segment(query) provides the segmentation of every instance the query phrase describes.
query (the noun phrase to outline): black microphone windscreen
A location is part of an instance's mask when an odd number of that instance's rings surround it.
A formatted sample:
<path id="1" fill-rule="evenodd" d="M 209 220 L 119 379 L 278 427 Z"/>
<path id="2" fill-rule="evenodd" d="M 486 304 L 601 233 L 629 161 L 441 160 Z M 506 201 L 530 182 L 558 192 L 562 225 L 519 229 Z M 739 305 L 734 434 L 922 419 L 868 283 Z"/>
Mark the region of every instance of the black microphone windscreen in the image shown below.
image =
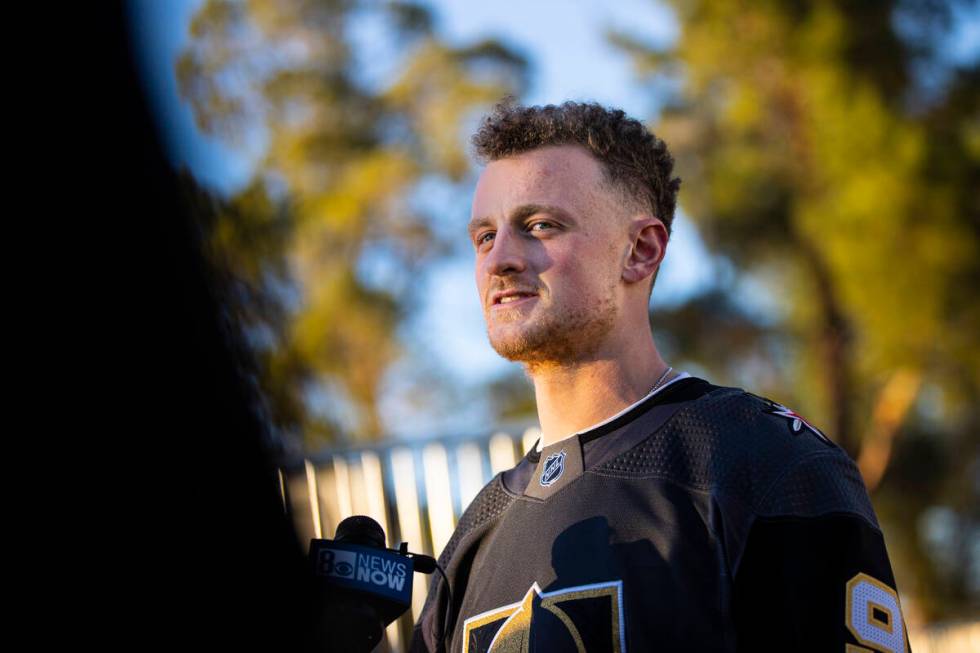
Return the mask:
<path id="1" fill-rule="evenodd" d="M 336 530 L 335 540 L 379 548 L 385 548 L 386 540 L 384 530 L 375 520 L 367 516 L 355 515 L 342 520 Z"/>

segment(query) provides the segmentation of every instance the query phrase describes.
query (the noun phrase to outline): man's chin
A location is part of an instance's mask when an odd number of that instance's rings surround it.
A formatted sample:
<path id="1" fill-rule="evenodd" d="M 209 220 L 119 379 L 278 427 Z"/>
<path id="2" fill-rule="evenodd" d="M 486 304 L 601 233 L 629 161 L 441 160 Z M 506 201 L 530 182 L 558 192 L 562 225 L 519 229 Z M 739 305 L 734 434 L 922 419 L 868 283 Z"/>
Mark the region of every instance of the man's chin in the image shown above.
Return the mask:
<path id="1" fill-rule="evenodd" d="M 524 364 L 529 368 L 554 364 L 562 366 L 589 359 L 599 350 L 616 323 L 617 310 L 609 297 L 597 301 L 594 309 L 568 310 L 558 313 L 515 319 L 511 322 L 501 320 L 503 314 L 489 317 L 487 334 L 491 345 L 500 356 L 510 361 Z M 515 312 L 514 318 L 520 318 L 519 312 Z"/>
<path id="2" fill-rule="evenodd" d="M 517 325 L 497 325 L 487 332 L 491 346 L 503 359 L 524 364 L 530 368 L 551 365 L 562 366 L 589 359 L 599 350 L 612 328 L 614 321 L 613 314 L 606 314 L 603 319 L 590 322 L 582 319 L 575 320 L 573 315 L 566 323 L 544 323 Z"/>
<path id="3" fill-rule="evenodd" d="M 489 338 L 491 346 L 502 358 L 514 362 L 525 362 L 532 359 L 536 359 L 540 354 L 541 346 L 537 339 L 523 333 L 516 333 L 496 334 L 490 333 Z"/>
<path id="4" fill-rule="evenodd" d="M 490 343 L 492 347 L 498 355 L 507 360 L 514 362 L 520 362 L 527 354 L 526 348 L 521 345 L 508 340 L 495 340 L 491 339 Z"/>
<path id="5" fill-rule="evenodd" d="M 557 334 L 550 335 L 539 333 L 523 333 L 521 334 L 510 334 L 506 337 L 500 336 L 490 338 L 490 343 L 494 350 L 503 358 L 510 361 L 530 365 L 538 365 L 544 363 L 559 363 L 567 362 L 577 359 L 580 353 L 577 348 L 581 345 Z"/>

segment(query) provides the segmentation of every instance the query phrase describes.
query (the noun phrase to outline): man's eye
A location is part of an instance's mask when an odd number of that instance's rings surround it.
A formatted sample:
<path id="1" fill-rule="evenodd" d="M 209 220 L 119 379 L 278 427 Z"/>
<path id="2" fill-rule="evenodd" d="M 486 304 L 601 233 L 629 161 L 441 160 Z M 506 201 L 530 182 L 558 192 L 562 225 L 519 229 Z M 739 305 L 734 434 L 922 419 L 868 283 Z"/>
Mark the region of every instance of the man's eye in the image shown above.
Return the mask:
<path id="1" fill-rule="evenodd" d="M 478 246 L 484 244 L 488 241 L 488 237 L 493 237 L 495 232 L 486 232 L 477 236 L 476 242 Z"/>
<path id="2" fill-rule="evenodd" d="M 544 227 L 545 230 L 554 228 L 554 225 L 552 223 L 545 221 L 538 221 L 532 223 L 528 225 L 528 230 L 533 231 L 540 231 L 543 229 L 535 229 L 538 227 Z"/>

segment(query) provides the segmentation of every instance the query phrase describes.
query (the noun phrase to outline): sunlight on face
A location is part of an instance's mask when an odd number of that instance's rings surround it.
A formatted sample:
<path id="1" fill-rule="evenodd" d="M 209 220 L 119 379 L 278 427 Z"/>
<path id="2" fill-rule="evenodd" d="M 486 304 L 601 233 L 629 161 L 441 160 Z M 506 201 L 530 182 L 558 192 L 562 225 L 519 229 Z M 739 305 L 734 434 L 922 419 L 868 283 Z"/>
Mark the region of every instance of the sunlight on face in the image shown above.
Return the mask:
<path id="1" fill-rule="evenodd" d="M 542 148 L 489 163 L 482 174 L 475 192 L 469 233 L 476 252 L 476 281 L 491 345 L 502 357 L 531 366 L 580 360 L 592 356 L 616 324 L 622 298 L 619 289 L 623 257 L 629 246 L 625 224 L 620 218 L 615 194 L 603 180 L 601 165 L 579 146 L 569 145 Z"/>

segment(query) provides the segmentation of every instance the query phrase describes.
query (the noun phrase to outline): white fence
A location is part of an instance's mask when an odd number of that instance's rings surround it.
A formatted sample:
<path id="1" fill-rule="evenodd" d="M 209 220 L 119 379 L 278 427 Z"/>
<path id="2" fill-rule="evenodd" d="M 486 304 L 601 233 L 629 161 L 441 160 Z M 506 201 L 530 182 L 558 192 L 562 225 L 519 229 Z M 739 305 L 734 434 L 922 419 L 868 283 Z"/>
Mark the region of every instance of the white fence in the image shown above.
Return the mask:
<path id="1" fill-rule="evenodd" d="M 350 515 L 368 515 L 385 528 L 388 548 L 397 548 L 401 541 L 407 542 L 410 551 L 437 556 L 451 537 L 460 515 L 484 485 L 498 472 L 513 467 L 540 435 L 537 428 L 528 428 L 518 435 L 502 432 L 479 438 L 434 440 L 418 443 L 402 443 L 350 451 L 325 452 L 280 470 L 285 507 L 292 515 L 301 542 L 308 543 L 311 538 L 332 538 L 340 521 Z M 377 650 L 396 653 L 406 650 L 412 627 L 424 603 L 429 577 L 415 573 L 411 610 L 388 628 L 386 641 Z"/>

